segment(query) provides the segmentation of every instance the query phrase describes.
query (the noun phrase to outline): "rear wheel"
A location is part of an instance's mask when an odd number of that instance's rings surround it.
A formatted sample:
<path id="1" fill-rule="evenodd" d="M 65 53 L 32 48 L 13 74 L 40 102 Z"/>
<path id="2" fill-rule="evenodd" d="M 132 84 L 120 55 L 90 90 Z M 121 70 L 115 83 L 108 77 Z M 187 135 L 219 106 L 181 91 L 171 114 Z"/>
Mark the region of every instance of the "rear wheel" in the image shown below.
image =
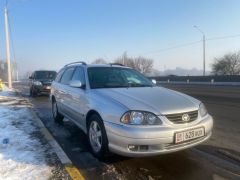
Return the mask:
<path id="1" fill-rule="evenodd" d="M 62 122 L 64 117 L 64 116 L 59 113 L 57 103 L 55 99 L 53 99 L 52 102 L 52 113 L 53 117 L 56 122 Z"/>
<path id="2" fill-rule="evenodd" d="M 88 138 L 92 153 L 93 153 L 93 155 L 99 158 L 104 157 L 104 156 L 108 150 L 108 142 L 106 132 L 104 126 L 104 125 L 101 119 L 98 115 L 95 114 L 90 117 L 88 125 Z"/>

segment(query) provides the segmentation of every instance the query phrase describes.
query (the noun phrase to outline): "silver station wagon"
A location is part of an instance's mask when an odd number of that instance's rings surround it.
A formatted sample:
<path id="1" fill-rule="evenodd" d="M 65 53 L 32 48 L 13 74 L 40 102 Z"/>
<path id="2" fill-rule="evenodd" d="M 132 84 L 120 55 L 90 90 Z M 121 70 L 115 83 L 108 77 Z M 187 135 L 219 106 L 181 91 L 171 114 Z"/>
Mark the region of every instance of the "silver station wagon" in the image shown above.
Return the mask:
<path id="1" fill-rule="evenodd" d="M 208 139 L 212 135 L 213 119 L 208 113 L 203 103 L 194 98 L 184 94 L 158 86 L 136 70 L 118 64 L 100 65 L 89 65 L 83 62 L 75 62 L 67 65 L 60 70 L 55 80 L 52 84 L 51 92 L 52 110 L 53 116 L 56 121 L 62 121 L 64 117 L 72 121 L 84 131 L 87 135 L 92 152 L 97 157 L 102 157 L 106 152 L 110 151 L 125 156 L 135 157 L 140 156 L 149 156 L 170 153 L 192 147 L 201 143 Z"/>

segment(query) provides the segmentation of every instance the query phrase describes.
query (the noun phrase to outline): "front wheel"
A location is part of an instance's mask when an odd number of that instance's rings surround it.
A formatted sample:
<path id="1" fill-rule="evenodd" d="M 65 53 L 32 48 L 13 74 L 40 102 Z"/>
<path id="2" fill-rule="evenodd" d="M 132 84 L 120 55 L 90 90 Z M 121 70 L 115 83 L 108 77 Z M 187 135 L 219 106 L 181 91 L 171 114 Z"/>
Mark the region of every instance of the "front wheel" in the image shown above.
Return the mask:
<path id="1" fill-rule="evenodd" d="M 32 97 L 36 97 L 37 96 L 37 92 L 35 91 L 33 87 L 31 87 L 30 90 L 30 96 Z"/>
<path id="2" fill-rule="evenodd" d="M 99 158 L 104 157 L 104 156 L 108 150 L 108 142 L 106 132 L 104 126 L 104 125 L 101 119 L 98 115 L 95 114 L 90 117 L 88 125 L 88 138 L 89 142 L 93 155 Z"/>
<path id="3" fill-rule="evenodd" d="M 64 116 L 59 113 L 57 103 L 55 99 L 53 99 L 52 102 L 52 113 L 53 117 L 56 122 L 62 122 L 64 117 Z"/>

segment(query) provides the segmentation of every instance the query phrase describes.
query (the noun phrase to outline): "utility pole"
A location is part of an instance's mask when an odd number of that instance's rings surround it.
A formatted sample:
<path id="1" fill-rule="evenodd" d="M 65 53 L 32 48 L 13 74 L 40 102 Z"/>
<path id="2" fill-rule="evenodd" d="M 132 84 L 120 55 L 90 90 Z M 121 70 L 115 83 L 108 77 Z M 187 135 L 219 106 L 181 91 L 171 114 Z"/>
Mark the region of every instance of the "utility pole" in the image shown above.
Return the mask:
<path id="1" fill-rule="evenodd" d="M 195 28 L 203 35 L 203 76 L 207 75 L 206 74 L 205 67 L 206 62 L 205 64 L 205 50 L 206 48 L 205 43 L 206 41 L 204 32 L 197 26 L 192 26 Z"/>
<path id="2" fill-rule="evenodd" d="M 11 58 L 10 51 L 9 38 L 8 19 L 8 11 L 6 6 L 4 9 L 5 23 L 5 27 L 6 43 L 6 55 L 7 59 L 8 73 L 8 86 L 11 90 L 12 86 L 12 74 L 11 67 L 10 56 Z"/>
<path id="3" fill-rule="evenodd" d="M 205 65 L 206 64 L 205 61 L 205 33 L 203 36 L 203 76 L 207 75 L 206 74 Z"/>
<path id="4" fill-rule="evenodd" d="M 17 62 L 16 64 L 16 81 L 20 80 L 19 79 L 19 76 Z"/>

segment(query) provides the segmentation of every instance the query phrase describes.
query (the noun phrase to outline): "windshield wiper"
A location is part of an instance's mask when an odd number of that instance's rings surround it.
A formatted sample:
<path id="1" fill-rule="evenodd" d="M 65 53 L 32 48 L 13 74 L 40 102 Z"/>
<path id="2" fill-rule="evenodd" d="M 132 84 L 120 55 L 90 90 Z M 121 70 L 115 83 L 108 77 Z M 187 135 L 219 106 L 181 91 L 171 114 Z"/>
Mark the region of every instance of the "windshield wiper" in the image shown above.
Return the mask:
<path id="1" fill-rule="evenodd" d="M 111 86 L 107 86 L 101 85 L 103 86 L 95 86 L 91 87 L 94 89 L 103 88 L 127 88 L 128 86 L 119 85 Z"/>
<path id="2" fill-rule="evenodd" d="M 152 85 L 141 84 L 133 83 L 128 83 L 128 87 L 152 87 Z"/>
<path id="3" fill-rule="evenodd" d="M 109 85 L 100 85 L 92 86 L 93 89 L 104 88 L 123 88 L 138 87 L 154 87 L 151 85 L 142 84 L 132 83 L 128 83 L 128 85 L 111 85 L 113 86 Z"/>

